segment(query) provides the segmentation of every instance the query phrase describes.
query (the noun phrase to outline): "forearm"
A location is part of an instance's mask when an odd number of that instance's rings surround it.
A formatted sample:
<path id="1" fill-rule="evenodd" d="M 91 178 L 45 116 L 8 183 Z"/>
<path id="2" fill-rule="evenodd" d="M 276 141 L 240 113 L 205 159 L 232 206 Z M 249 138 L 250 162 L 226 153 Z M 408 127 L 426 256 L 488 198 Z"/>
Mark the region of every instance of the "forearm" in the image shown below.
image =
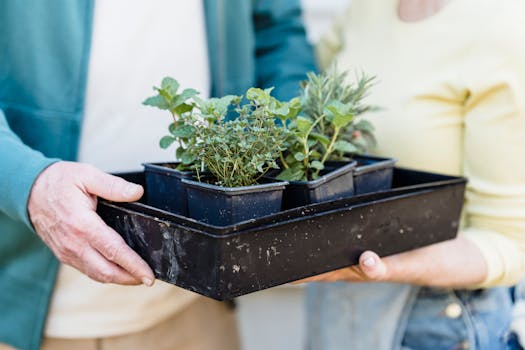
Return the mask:
<path id="1" fill-rule="evenodd" d="M 0 204 L 0 210 L 14 219 L 23 221 L 30 226 L 29 219 L 27 213 L 27 203 L 32 186 L 36 178 L 44 169 L 58 160 L 47 158 L 40 153 L 28 147 L 10 130 L 3 112 L 0 109 L 0 193 L 1 197 Z"/>
<path id="2" fill-rule="evenodd" d="M 397 282 L 436 287 L 453 288 L 476 288 L 481 282 L 485 280 L 488 273 L 487 263 L 480 249 L 470 240 L 460 234 L 457 238 L 412 251 L 395 255 L 382 259 L 387 267 L 390 282 Z"/>
<path id="3" fill-rule="evenodd" d="M 338 281 L 357 282 L 387 282 L 402 283 L 444 288 L 474 288 L 486 278 L 487 272 L 487 264 L 479 248 L 466 238 L 461 235 L 454 239 L 394 255 L 382 258 L 373 252 L 367 251 L 362 254 L 357 265 L 329 272 L 299 281 L 300 282 L 334 282 Z"/>

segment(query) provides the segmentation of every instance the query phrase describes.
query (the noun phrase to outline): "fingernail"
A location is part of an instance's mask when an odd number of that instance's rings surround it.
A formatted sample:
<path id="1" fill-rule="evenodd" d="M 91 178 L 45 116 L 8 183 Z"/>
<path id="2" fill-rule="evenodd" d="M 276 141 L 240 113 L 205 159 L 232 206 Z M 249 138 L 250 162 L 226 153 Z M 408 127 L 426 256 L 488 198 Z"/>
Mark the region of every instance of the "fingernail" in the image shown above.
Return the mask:
<path id="1" fill-rule="evenodd" d="M 363 264 L 367 267 L 374 267 L 376 264 L 376 262 L 374 258 L 373 257 L 370 257 L 366 258 L 363 262 Z"/>
<path id="2" fill-rule="evenodd" d="M 147 277 L 143 277 L 142 279 L 142 283 L 147 286 L 149 287 L 153 285 L 153 280 Z"/>
<path id="3" fill-rule="evenodd" d="M 131 184 L 128 184 L 125 191 L 125 195 L 131 197 L 136 195 L 140 190 L 140 186 L 133 184 L 129 183 Z"/>

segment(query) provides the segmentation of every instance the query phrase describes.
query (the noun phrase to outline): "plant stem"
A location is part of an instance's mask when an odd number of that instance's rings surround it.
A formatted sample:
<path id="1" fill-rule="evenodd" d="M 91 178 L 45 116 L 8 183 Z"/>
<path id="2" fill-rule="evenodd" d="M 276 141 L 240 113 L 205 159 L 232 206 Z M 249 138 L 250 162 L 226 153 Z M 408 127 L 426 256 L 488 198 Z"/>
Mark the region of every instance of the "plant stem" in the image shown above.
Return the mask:
<path id="1" fill-rule="evenodd" d="M 177 122 L 178 118 L 177 120 L 178 115 L 172 111 L 170 109 L 170 112 L 172 116 L 174 123 Z"/>
<path id="2" fill-rule="evenodd" d="M 285 169 L 288 169 L 289 167 L 289 166 L 285 160 L 283 156 L 283 152 L 282 151 L 279 153 L 279 157 L 282 164 Z"/>
<path id="3" fill-rule="evenodd" d="M 330 155 L 333 151 L 333 147 L 337 139 L 338 135 L 340 131 L 340 128 L 336 127 L 334 129 L 334 134 L 331 139 L 330 143 L 322 159 L 321 158 L 321 162 L 324 166 L 324 164 Z M 319 174 L 320 170 L 321 169 L 317 169 L 315 173 L 316 177 Z"/>
<path id="4" fill-rule="evenodd" d="M 310 127 L 305 135 L 305 137 L 301 139 L 303 146 L 304 152 L 305 158 L 304 156 L 303 162 L 305 178 L 308 179 L 309 159 L 309 152 L 308 139 L 311 133 L 314 129 L 315 127 L 325 116 L 323 113 L 322 115 L 318 117 Z"/>

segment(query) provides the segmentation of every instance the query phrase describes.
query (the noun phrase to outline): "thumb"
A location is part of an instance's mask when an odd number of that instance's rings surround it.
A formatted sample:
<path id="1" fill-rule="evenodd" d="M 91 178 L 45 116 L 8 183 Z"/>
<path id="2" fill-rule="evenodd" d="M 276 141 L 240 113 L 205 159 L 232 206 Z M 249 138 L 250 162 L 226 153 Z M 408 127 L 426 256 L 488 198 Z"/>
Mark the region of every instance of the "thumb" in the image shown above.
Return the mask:
<path id="1" fill-rule="evenodd" d="M 81 178 L 83 186 L 87 192 L 105 199 L 117 202 L 128 202 L 135 201 L 141 198 L 144 192 L 142 186 L 126 181 L 122 178 L 105 173 L 88 165 L 86 170 Z"/>
<path id="2" fill-rule="evenodd" d="M 365 251 L 360 257 L 359 261 L 360 269 L 368 279 L 376 281 L 385 280 L 387 275 L 387 270 L 386 266 L 377 254 L 371 251 Z"/>

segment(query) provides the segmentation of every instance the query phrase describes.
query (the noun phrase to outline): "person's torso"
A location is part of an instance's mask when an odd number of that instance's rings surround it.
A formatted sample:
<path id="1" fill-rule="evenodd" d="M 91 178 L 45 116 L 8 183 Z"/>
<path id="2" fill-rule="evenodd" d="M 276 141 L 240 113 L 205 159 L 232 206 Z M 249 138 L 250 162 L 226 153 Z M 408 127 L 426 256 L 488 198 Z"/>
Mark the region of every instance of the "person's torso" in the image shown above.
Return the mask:
<path id="1" fill-rule="evenodd" d="M 469 169 L 465 165 L 465 131 L 469 125 L 467 107 L 473 94 L 479 96 L 492 87 L 508 98 L 504 99 L 508 105 L 498 105 L 502 100 L 494 99 L 492 108 L 487 102 L 486 109 L 519 111 L 523 108 L 524 84 L 516 82 L 510 72 L 525 72 L 516 58 L 523 57 L 524 46 L 520 44 L 514 59 L 508 56 L 513 39 L 512 30 L 516 30 L 524 6 L 518 1 L 510 0 L 501 1 L 451 0 L 441 11 L 426 19 L 410 23 L 403 22 L 397 16 L 397 0 L 353 0 L 349 9 L 340 22 L 341 26 L 335 37 L 341 40 L 341 51 L 336 58 L 338 69 L 362 72 L 377 77 L 376 85 L 372 87 L 367 102 L 380 107 L 380 111 L 367 113 L 364 117 L 374 124 L 377 144 L 372 153 L 397 159 L 400 166 L 436 172 L 470 176 Z M 422 329 L 440 332 L 452 343 L 473 345 L 478 340 L 483 344 L 480 349 L 493 349 L 486 346 L 500 334 L 476 340 L 476 336 L 484 336 L 477 328 L 492 324 L 504 329 L 509 320 L 510 305 L 501 303 L 501 310 L 494 306 L 495 298 L 506 294 L 504 287 L 488 292 L 486 300 L 472 299 L 472 311 L 481 304 L 485 323 L 472 325 L 478 315 L 472 317 L 463 311 L 463 316 L 453 320 L 446 317 L 444 312 L 455 292 L 449 290 L 442 299 L 430 301 L 411 295 L 398 284 L 341 284 L 313 285 L 309 291 L 309 311 L 313 318 L 339 320 L 332 326 L 318 322 L 310 326 L 313 349 L 337 349 L 347 345 L 357 349 L 400 349 L 403 336 L 423 335 Z M 414 302 L 429 303 L 424 307 L 433 318 L 411 313 L 413 305 L 420 313 L 420 305 Z M 364 328 L 369 335 L 381 333 L 381 337 L 360 337 Z M 355 315 L 367 315 L 366 322 L 356 321 Z M 359 297 L 364 295 L 375 296 L 365 302 Z M 410 344 L 428 344 L 421 339 L 414 343 L 412 337 Z M 470 337 L 463 342 L 464 333 Z M 478 159 L 486 161 L 481 153 Z M 462 333 L 450 335 L 460 329 Z M 411 328 L 405 335 L 408 324 Z M 486 142 L 491 142 L 489 134 Z M 467 193 L 467 201 L 472 192 Z"/>
<path id="2" fill-rule="evenodd" d="M 205 98 L 209 90 L 209 74 L 203 6 L 201 1 L 175 2 L 165 0 L 143 1 L 114 0 L 110 1 L 95 1 L 95 9 L 84 113 L 78 161 L 92 164 L 105 171 L 140 170 L 142 162 L 173 161 L 175 157 L 174 149 L 162 150 L 157 141 L 165 134 L 171 119 L 169 113 L 141 105 L 142 101 L 152 93 L 152 86 L 160 83 L 163 76 L 170 75 L 178 79 L 182 86 L 197 88 Z M 174 314 L 196 298 L 195 294 L 160 281 L 150 288 L 144 286 L 134 287 L 98 283 L 88 278 L 73 268 L 64 265 L 60 267 L 49 311 L 45 334 L 52 337 L 95 337 L 110 336 L 144 329 Z"/>

